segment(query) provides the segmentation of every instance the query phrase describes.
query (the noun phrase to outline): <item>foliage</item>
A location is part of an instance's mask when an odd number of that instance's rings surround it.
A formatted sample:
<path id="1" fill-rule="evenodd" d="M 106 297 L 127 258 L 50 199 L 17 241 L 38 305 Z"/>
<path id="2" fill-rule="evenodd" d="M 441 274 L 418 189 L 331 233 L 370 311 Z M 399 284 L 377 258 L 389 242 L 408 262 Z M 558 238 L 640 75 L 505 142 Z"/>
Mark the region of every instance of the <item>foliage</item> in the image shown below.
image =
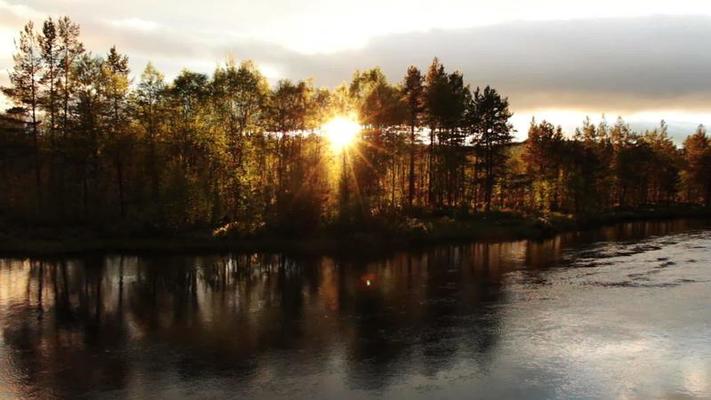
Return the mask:
<path id="1" fill-rule="evenodd" d="M 436 57 L 423 74 L 415 65 L 408 68 L 400 84 L 391 83 L 379 67 L 355 73 L 352 80 L 332 90 L 314 87 L 312 82 L 282 80 L 271 86 L 252 61 L 228 61 L 209 75 L 184 70 L 170 82 L 150 63 L 134 83 L 127 58 L 113 46 L 104 57 L 87 52 L 79 39 L 80 27 L 67 17 L 45 20 L 39 31 L 30 21 L 19 35 L 9 87 L 2 89 L 16 106 L 0 117 L 0 216 L 21 224 L 86 225 L 104 230 L 108 227 L 135 232 L 180 232 L 197 229 L 219 236 L 241 237 L 273 232 L 292 236 L 312 232 L 330 225 L 356 230 L 388 224 L 406 231 L 426 232 L 434 227 L 421 222 L 420 217 L 465 219 L 475 213 L 500 211 L 552 215 L 588 215 L 614 209 L 685 202 L 711 205 L 711 141 L 702 126 L 678 149 L 668 137 L 666 123 L 648 132 L 636 133 L 620 118 L 611 127 L 604 121 L 595 126 L 587 118 L 571 137 L 550 123 L 532 121 L 525 143 L 514 143 L 508 99 L 489 86 L 471 89 L 460 72 L 449 72 Z M 320 128 L 333 117 L 355 115 L 363 128 L 356 141 L 338 152 L 330 148 Z"/>

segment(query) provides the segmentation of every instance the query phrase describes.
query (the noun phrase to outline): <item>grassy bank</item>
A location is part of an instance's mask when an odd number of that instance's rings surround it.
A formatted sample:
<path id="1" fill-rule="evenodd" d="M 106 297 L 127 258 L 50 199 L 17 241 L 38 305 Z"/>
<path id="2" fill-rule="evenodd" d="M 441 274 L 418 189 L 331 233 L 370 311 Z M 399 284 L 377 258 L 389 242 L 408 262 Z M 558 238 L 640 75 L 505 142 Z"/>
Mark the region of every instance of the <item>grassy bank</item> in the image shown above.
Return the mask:
<path id="1" fill-rule="evenodd" d="M 124 252 L 133 253 L 168 252 L 172 253 L 233 252 L 281 252 L 291 254 L 369 254 L 455 242 L 472 241 L 501 241 L 523 239 L 542 239 L 564 232 L 589 229 L 623 222 L 687 218 L 711 218 L 711 209 L 691 206 L 667 208 L 647 208 L 631 210 L 619 210 L 598 214 L 576 216 L 557 214 L 542 216 L 527 216 L 515 213 L 502 213 L 476 214 L 461 216 L 429 216 L 396 220 L 384 220 L 357 229 L 341 226 L 330 226 L 305 237 L 287 237 L 276 234 L 263 234 L 245 238 L 229 236 L 215 237 L 212 232 L 202 231 L 170 235 L 108 234 L 85 228 L 27 228 L 3 226 L 0 230 L 0 254 L 21 256 L 73 254 L 95 252 Z"/>

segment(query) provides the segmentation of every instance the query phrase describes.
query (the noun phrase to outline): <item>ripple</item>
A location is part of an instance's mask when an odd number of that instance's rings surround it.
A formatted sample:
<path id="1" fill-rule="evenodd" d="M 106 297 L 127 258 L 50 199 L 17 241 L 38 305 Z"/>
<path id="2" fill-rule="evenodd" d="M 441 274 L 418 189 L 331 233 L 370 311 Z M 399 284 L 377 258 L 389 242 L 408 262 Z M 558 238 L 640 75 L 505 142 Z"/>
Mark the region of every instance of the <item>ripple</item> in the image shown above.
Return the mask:
<path id="1" fill-rule="evenodd" d="M 679 286 L 684 282 L 675 281 L 674 282 L 647 283 L 632 281 L 624 281 L 622 282 L 592 282 L 588 285 L 593 286 L 603 287 L 618 288 L 667 288 Z"/>
<path id="2" fill-rule="evenodd" d="M 672 261 L 669 261 L 662 263 L 657 266 L 657 268 L 664 268 L 676 265 L 676 263 Z"/>

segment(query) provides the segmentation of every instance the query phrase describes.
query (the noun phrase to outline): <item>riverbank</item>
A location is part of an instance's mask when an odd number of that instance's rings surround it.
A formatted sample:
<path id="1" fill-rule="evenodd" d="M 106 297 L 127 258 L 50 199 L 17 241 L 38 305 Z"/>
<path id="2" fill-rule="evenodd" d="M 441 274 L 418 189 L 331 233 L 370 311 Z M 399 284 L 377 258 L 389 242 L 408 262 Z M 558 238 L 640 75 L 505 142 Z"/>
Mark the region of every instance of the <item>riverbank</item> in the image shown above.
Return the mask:
<path id="1" fill-rule="evenodd" d="M 321 254 L 347 254 L 358 255 L 377 254 L 400 249 L 408 249 L 453 242 L 476 241 L 504 241 L 526 239 L 540 240 L 561 233 L 595 228 L 624 222 L 686 218 L 711 219 L 711 209 L 694 206 L 664 208 L 649 208 L 630 210 L 618 210 L 599 214 L 579 216 L 556 214 L 535 217 L 512 213 L 473 214 L 465 217 L 435 216 L 388 221 L 362 230 L 353 230 L 331 227 L 306 237 L 285 237 L 277 235 L 263 235 L 249 238 L 217 237 L 211 232 L 194 232 L 178 235 L 106 235 L 82 228 L 63 229 L 41 228 L 3 228 L 0 232 L 0 255 L 39 256 L 112 252 L 141 253 L 264 252 L 275 252 L 310 255 Z"/>

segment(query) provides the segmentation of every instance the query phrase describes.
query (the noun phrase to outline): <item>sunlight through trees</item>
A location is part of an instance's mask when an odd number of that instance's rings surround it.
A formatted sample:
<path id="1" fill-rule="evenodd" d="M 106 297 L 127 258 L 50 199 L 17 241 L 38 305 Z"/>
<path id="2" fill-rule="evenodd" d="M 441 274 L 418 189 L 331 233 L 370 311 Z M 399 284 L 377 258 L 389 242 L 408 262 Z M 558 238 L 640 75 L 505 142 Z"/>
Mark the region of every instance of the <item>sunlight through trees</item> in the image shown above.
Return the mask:
<path id="1" fill-rule="evenodd" d="M 670 141 L 664 121 L 654 131 L 634 132 L 621 118 L 611 125 L 604 121 L 595 127 L 588 119 L 571 135 L 547 121 L 532 121 L 525 143 L 514 143 L 508 99 L 491 86 L 471 88 L 460 71 L 448 71 L 436 57 L 425 72 L 411 65 L 399 85 L 389 82 L 379 67 L 354 73 L 352 81 L 331 90 L 314 87 L 311 81 L 282 80 L 271 86 L 252 62 L 226 62 L 209 75 L 183 70 L 171 83 L 150 63 L 133 81 L 127 57 L 113 46 L 104 57 L 87 51 L 79 39 L 79 26 L 64 16 L 56 22 L 49 17 L 39 29 L 30 21 L 19 34 L 9 87 L 2 89 L 15 105 L 0 117 L 0 219 L 18 223 L 108 226 L 123 232 L 164 232 L 208 228 L 220 233 L 250 235 L 269 230 L 290 234 L 307 232 L 335 222 L 355 226 L 374 220 L 458 213 L 470 214 L 504 209 L 533 215 L 554 212 L 570 214 L 593 213 L 615 208 L 680 203 L 711 204 L 711 144 L 703 126 L 686 140 L 681 150 Z"/>

